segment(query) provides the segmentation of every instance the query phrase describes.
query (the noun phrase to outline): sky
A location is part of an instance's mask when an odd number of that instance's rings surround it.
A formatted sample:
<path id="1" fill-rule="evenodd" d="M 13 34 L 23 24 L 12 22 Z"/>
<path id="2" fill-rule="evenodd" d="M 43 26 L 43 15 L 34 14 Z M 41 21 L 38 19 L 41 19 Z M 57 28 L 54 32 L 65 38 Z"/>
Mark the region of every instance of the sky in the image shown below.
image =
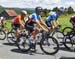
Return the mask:
<path id="1" fill-rule="evenodd" d="M 58 7 L 67 7 L 72 6 L 75 10 L 75 3 L 74 5 L 75 1 L 75 0 L 0 0 L 0 5 L 4 6 L 5 7 L 12 7 L 25 8 L 34 8 L 38 6 L 40 6 L 44 8 L 51 9 L 57 6 Z"/>

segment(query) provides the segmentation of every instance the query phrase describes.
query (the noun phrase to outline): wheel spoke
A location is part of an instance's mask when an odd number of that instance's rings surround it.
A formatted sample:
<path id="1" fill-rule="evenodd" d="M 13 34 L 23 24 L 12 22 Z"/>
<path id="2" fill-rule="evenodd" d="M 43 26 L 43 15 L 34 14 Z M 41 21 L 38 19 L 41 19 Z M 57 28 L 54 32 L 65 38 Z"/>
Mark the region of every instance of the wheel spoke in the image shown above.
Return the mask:
<path id="1" fill-rule="evenodd" d="M 56 39 L 52 37 L 48 37 L 50 38 L 46 38 L 48 39 L 44 41 L 40 44 L 40 46 L 43 52 L 47 53 L 45 54 L 50 54 L 51 55 L 57 53 L 59 49 L 59 45 Z M 41 41 L 42 41 L 42 40 L 41 39 Z M 55 48 L 56 48 L 56 49 L 55 50 Z"/>

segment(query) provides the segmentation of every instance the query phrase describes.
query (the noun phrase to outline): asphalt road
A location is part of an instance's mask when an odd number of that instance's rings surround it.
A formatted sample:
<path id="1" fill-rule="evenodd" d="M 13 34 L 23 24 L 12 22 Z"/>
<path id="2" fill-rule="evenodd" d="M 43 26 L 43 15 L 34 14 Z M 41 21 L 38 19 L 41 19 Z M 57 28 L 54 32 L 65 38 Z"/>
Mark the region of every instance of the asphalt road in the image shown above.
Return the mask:
<path id="1" fill-rule="evenodd" d="M 64 58 L 69 59 L 75 59 L 75 51 L 73 50 L 67 50 L 64 46 L 60 47 L 60 49 L 58 53 L 54 55 L 47 55 L 42 52 L 39 46 L 37 46 L 37 52 L 35 53 L 30 54 L 32 53 L 24 53 L 19 50 L 18 49 L 15 45 L 11 44 L 10 44 L 5 40 L 0 40 L 0 59 L 66 59 Z"/>

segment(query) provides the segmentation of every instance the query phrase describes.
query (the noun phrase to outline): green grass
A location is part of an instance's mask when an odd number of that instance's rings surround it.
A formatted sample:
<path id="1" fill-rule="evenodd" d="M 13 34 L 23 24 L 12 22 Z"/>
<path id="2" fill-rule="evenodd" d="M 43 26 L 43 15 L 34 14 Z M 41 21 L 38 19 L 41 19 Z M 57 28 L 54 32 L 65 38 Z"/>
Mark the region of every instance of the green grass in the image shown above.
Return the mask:
<path id="1" fill-rule="evenodd" d="M 72 15 L 63 15 L 59 17 L 59 21 L 62 27 L 60 28 L 61 32 L 65 27 L 72 27 L 71 23 L 69 21 L 71 16 L 75 14 L 70 14 Z M 6 20 L 6 24 L 7 23 L 5 26 L 9 29 L 11 29 L 11 20 Z M 45 19 L 47 17 L 42 18 Z"/>
<path id="2" fill-rule="evenodd" d="M 59 21 L 62 27 L 59 29 L 62 30 L 66 27 L 72 27 L 71 23 L 70 22 L 70 17 L 73 15 L 62 15 L 59 19 Z"/>
<path id="3" fill-rule="evenodd" d="M 11 30 L 12 26 L 11 28 L 11 20 L 6 20 L 6 22 L 5 26 L 7 30 Z"/>

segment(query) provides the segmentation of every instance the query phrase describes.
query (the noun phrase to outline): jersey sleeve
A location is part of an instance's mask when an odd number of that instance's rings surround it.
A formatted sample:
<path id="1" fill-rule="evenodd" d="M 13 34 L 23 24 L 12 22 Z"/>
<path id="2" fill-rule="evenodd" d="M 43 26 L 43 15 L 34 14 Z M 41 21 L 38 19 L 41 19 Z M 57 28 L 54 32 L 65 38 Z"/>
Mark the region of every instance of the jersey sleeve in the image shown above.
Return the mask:
<path id="1" fill-rule="evenodd" d="M 34 13 L 28 17 L 31 19 L 32 19 L 32 21 L 36 22 L 36 21 L 41 19 L 41 16 L 36 14 L 37 13 Z"/>
<path id="2" fill-rule="evenodd" d="M 36 14 L 34 14 L 33 17 L 35 21 L 40 20 L 41 20 L 41 16 Z"/>
<path id="3" fill-rule="evenodd" d="M 56 21 L 58 19 L 58 15 L 56 15 Z"/>
<path id="4" fill-rule="evenodd" d="M 51 17 L 53 20 L 57 20 L 58 19 L 58 15 L 55 13 L 56 14 L 52 14 Z"/>

